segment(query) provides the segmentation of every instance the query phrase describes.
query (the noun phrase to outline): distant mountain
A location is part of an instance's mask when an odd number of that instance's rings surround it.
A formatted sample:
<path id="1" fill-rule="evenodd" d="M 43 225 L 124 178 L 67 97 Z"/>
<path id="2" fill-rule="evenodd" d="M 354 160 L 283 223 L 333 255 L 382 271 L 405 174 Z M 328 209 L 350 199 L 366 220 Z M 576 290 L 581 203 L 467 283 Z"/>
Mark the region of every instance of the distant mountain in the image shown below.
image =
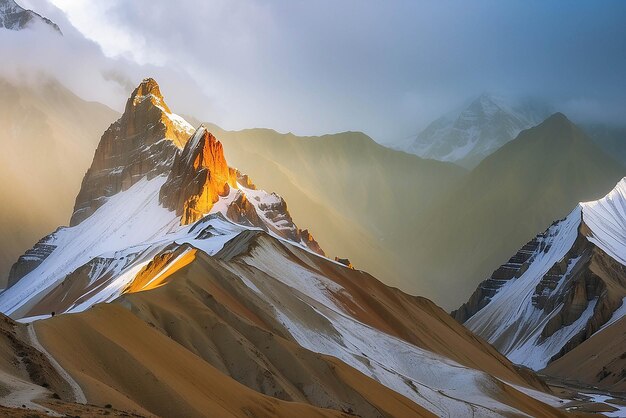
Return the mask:
<path id="1" fill-rule="evenodd" d="M 81 179 L 88 167 L 95 147 L 102 132 L 119 114 L 104 105 L 82 100 L 57 82 L 52 80 L 31 85 L 15 83 L 0 79 L 0 146 L 3 150 L 0 154 L 0 195 L 4 203 L 0 207 L 0 256 L 0 287 L 4 287 L 10 268 L 16 257 L 30 247 L 42 236 L 49 233 L 61 224 L 67 224 L 75 196 L 79 188 Z"/>
<path id="2" fill-rule="evenodd" d="M 463 320 L 466 327 L 489 341 L 513 362 L 539 370 L 572 351 L 584 341 L 606 332 L 626 315 L 626 177 L 612 191 L 600 200 L 581 203 L 565 218 L 555 222 L 544 232 L 536 236 L 479 286 L 469 301 L 456 312 L 457 318 Z M 610 387 L 624 379 L 623 369 L 606 367 L 613 363 L 624 364 L 623 350 L 603 350 L 597 346 L 592 361 L 596 366 L 586 370 L 580 370 L 586 360 L 573 353 L 572 357 L 583 363 L 574 363 L 565 359 L 551 369 L 568 378 L 593 370 L 597 374 L 585 383 Z M 563 370 L 564 364 L 569 364 L 569 370 Z"/>
<path id="3" fill-rule="evenodd" d="M 563 417 L 546 385 L 531 372 L 520 370 L 427 299 L 411 296 L 384 284 L 367 274 L 326 257 L 309 232 L 297 228 L 281 196 L 258 189 L 248 176 L 228 165 L 221 142 L 203 125 L 185 138 L 188 126 L 169 110 L 154 79 L 146 79 L 132 92 L 122 116 L 103 135 L 76 202 L 73 226 L 56 229 L 20 258 L 13 269 L 11 286 L 0 294 L 0 311 L 30 325 L 23 327 L 0 315 L 0 321 L 15 336 L 2 346 L 4 359 L 14 360 L 26 354 L 53 360 L 58 376 L 48 382 L 34 372 L 23 379 L 23 386 L 12 386 L 19 368 L 0 362 L 0 381 L 6 398 L 25 386 L 29 393 L 50 394 L 44 383 L 68 401 L 114 407 L 144 415 L 267 417 L 319 416 L 326 417 L 536 416 Z M 32 407 L 41 401 L 22 395 Z M 316 169 L 331 168 L 321 158 Z M 374 177 L 361 173 L 365 182 Z"/>
<path id="4" fill-rule="evenodd" d="M 486 94 L 482 94 L 459 112 L 453 112 L 438 119 L 429 125 L 413 139 L 403 144 L 398 144 L 398 148 L 421 157 L 443 161 L 453 162 L 468 168 L 473 168 L 483 159 L 514 138 L 523 130 L 538 124 L 550 114 L 550 110 L 547 105 L 536 100 L 513 101 Z"/>
<path id="5" fill-rule="evenodd" d="M 580 125 L 594 142 L 609 155 L 624 164 L 626 164 L 626 126 L 603 124 L 585 124 L 587 125 Z"/>
<path id="6" fill-rule="evenodd" d="M 440 303 L 458 305 L 463 294 L 469 295 L 481 281 L 535 235 L 537 231 L 545 229 L 555 219 L 563 218 L 579 201 L 596 199 L 607 193 L 626 173 L 626 169 L 604 153 L 577 127 L 561 114 L 555 114 L 536 127 L 523 131 L 513 140 L 488 157 L 453 188 L 442 202 L 434 206 L 423 218 L 423 223 L 416 235 L 423 238 L 414 245 L 415 275 L 426 281 Z"/>
<path id="7" fill-rule="evenodd" d="M 3 28 L 11 30 L 21 30 L 36 22 L 40 22 L 50 26 L 61 35 L 62 33 L 58 25 L 46 18 L 31 10 L 24 9 L 13 0 L 0 0 L 0 28 Z"/>
<path id="8" fill-rule="evenodd" d="M 388 284 L 400 287 L 413 294 L 425 294 L 428 290 L 421 282 L 421 278 L 415 275 L 413 258 L 398 250 L 399 245 L 414 248 L 421 239 L 416 233 L 416 226 L 427 209 L 442 198 L 465 175 L 465 170 L 453 164 L 427 160 L 381 146 L 363 133 L 347 132 L 317 137 L 302 137 L 291 134 L 283 134 L 267 129 L 250 129 L 239 131 L 225 131 L 214 125 L 208 126 L 223 143 L 227 159 L 234 167 L 241 167 L 260 184 L 272 184 L 289 203 L 291 214 L 300 222 L 311 226 L 314 235 L 324 249 L 332 254 L 348 258 L 356 268 L 371 272 Z"/>

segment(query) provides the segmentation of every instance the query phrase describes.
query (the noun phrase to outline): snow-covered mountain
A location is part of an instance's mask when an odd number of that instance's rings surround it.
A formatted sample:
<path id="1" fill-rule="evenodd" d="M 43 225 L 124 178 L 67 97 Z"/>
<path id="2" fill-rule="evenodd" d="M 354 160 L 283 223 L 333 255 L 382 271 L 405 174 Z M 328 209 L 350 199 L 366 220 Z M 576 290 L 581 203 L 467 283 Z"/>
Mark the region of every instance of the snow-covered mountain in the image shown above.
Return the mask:
<path id="1" fill-rule="evenodd" d="M 0 28 L 3 28 L 11 30 L 21 30 L 36 22 L 40 22 L 48 25 L 61 35 L 61 31 L 57 24 L 46 18 L 31 10 L 25 9 L 16 3 L 15 0 L 0 0 Z"/>
<path id="2" fill-rule="evenodd" d="M 552 361 L 563 356 L 587 339 L 606 330 L 623 317 L 626 294 L 626 177 L 602 199 L 581 203 L 565 218 L 555 222 L 523 247 L 479 286 L 468 302 L 453 314 L 471 330 L 489 341 L 512 361 L 538 370 L 543 369 Z M 612 359 L 605 359 L 608 364 Z"/>
<path id="3" fill-rule="evenodd" d="M 536 125 L 545 119 L 551 113 L 548 106 L 536 100 L 515 101 L 488 94 L 482 94 L 466 107 L 459 111 L 449 113 L 436 120 L 429 125 L 413 139 L 397 146 L 401 150 L 426 158 L 456 163 L 466 167 L 474 167 L 483 159 L 514 138 L 523 130 Z"/>
<path id="4" fill-rule="evenodd" d="M 57 229 L 20 258 L 12 270 L 11 287 L 0 294 L 0 311 L 27 324 L 28 341 L 41 345 L 67 383 L 69 399 L 103 405 L 111 401 L 131 411 L 162 416 L 310 416 L 510 416 L 562 416 L 561 400 L 547 393 L 544 384 L 531 373 L 522 372 L 426 299 L 413 297 L 386 286 L 369 275 L 325 257 L 310 233 L 296 227 L 281 197 L 257 189 L 249 178 L 226 164 L 221 143 L 202 125 L 192 132 L 183 120 L 168 110 L 155 80 L 147 79 L 132 93 L 123 116 L 104 134 L 77 199 L 72 226 Z"/>

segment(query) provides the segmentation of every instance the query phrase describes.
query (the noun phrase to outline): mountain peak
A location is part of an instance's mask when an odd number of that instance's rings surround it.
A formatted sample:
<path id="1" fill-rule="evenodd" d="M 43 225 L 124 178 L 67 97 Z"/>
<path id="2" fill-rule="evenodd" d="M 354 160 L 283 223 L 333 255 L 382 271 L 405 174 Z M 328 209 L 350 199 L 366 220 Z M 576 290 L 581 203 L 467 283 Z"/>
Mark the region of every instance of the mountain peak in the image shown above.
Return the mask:
<path id="1" fill-rule="evenodd" d="M 89 216 L 111 196 L 129 188 L 144 177 L 153 178 L 168 171 L 178 150 L 183 147 L 195 129 L 182 118 L 171 112 L 164 100 L 157 82 L 151 78 L 146 78 L 133 91 L 126 104 L 125 110 L 121 117 L 109 127 L 102 137 L 97 149 L 91 166 L 86 174 L 76 201 L 75 210 L 71 220 L 71 225 L 75 225 Z"/>
<path id="2" fill-rule="evenodd" d="M 464 108 L 441 117 L 429 125 L 409 144 L 405 147 L 406 151 L 422 157 L 457 163 L 469 168 L 473 168 L 483 159 L 517 136 L 522 130 L 530 128 L 543 120 L 547 115 L 543 106 L 503 97 L 485 92 L 475 98 Z"/>
<path id="3" fill-rule="evenodd" d="M 323 256 L 324 252 L 308 230 L 301 230 L 294 223 L 284 199 L 276 194 L 258 190 L 247 176 L 228 166 L 225 158 L 222 144 L 204 125 L 200 125 L 187 143 L 182 151 L 177 153 L 168 178 L 161 188 L 159 194 L 159 202 L 165 207 L 176 212 L 180 219 L 180 225 L 187 225 L 198 221 L 206 215 L 218 211 L 237 224 L 258 228 L 302 245 Z"/>
<path id="4" fill-rule="evenodd" d="M 545 122 L 556 123 L 568 124 L 569 125 L 573 124 L 567 117 L 567 116 L 560 112 L 556 112 L 548 117 L 545 121 Z"/>
<path id="5" fill-rule="evenodd" d="M 570 141 L 582 137 L 586 136 L 580 129 L 561 112 L 556 112 L 549 116 L 549 117 L 529 131 L 535 131 L 542 134 L 538 135 L 547 140 L 553 141 L 560 138 Z"/>
<path id="6" fill-rule="evenodd" d="M 626 209 L 626 177 L 621 179 L 611 191 L 603 197 L 597 200 L 579 203 L 582 209 L 582 218 L 587 228 L 586 233 L 588 239 L 601 248 L 614 259 L 619 261 L 621 264 L 626 265 L 626 220 L 624 216 Z"/>
<path id="7" fill-rule="evenodd" d="M 171 113 L 170 109 L 165 102 L 158 83 L 152 78 L 145 78 L 135 89 L 132 93 L 128 101 L 132 106 L 136 106 L 145 101 L 145 100 L 149 100 L 151 104 L 161 107 L 164 112 Z"/>
<path id="8" fill-rule="evenodd" d="M 194 222 L 210 211 L 219 198 L 228 194 L 231 186 L 237 188 L 235 171 L 228 168 L 224 155 L 222 144 L 202 124 L 187 143 L 181 152 L 177 154 L 167 181 L 163 186 L 160 193 L 160 201 L 164 206 L 177 212 L 181 217 L 181 224 L 189 224 Z"/>
<path id="9" fill-rule="evenodd" d="M 23 29 L 38 21 L 48 25 L 60 34 L 63 35 L 58 25 L 46 18 L 31 10 L 25 9 L 19 5 L 13 0 L 0 0 L 0 28 L 18 31 Z"/>

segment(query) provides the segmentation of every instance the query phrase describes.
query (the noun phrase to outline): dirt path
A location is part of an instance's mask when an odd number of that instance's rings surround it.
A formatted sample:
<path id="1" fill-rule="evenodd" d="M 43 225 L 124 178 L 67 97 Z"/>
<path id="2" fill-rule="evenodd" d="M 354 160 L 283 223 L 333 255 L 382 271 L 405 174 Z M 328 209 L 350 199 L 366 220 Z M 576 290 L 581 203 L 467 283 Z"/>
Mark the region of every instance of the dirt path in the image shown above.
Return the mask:
<path id="1" fill-rule="evenodd" d="M 52 365 L 63 379 L 67 381 L 74 394 L 74 398 L 76 403 L 86 404 L 87 402 L 85 394 L 80 386 L 71 376 L 56 360 L 40 343 L 37 337 L 33 324 L 32 323 L 27 326 L 28 336 L 33 347 L 38 350 L 46 356 Z"/>
<path id="2" fill-rule="evenodd" d="M 35 400 L 40 399 L 44 399 L 48 397 L 50 393 L 47 389 L 29 382 L 20 379 L 4 372 L 0 369 L 0 380 L 6 387 L 9 391 L 9 393 L 0 397 L 0 405 L 11 408 L 26 408 L 39 411 L 44 412 L 48 415 L 55 416 L 63 416 L 40 405 Z"/>

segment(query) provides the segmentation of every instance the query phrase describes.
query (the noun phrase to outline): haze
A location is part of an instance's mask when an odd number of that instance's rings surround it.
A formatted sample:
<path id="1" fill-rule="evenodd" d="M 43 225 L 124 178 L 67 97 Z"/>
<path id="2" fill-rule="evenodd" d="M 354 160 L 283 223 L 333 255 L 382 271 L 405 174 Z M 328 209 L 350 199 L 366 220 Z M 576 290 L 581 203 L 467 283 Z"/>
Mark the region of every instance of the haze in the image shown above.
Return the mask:
<path id="1" fill-rule="evenodd" d="M 349 130 L 364 131 L 379 142 L 395 142 L 414 135 L 430 121 L 483 91 L 512 96 L 541 96 L 577 122 L 619 122 L 626 109 L 626 24 L 626 2 L 506 2 L 484 1 L 471 2 L 349 1 L 338 2 L 264 1 L 120 1 L 95 2 L 64 0 L 28 0 L 21 3 L 51 18 L 64 29 L 65 42 L 55 42 L 44 36 L 31 40 L 43 50 L 41 54 L 20 54 L 11 48 L 14 60 L 41 61 L 38 66 L 64 79 L 77 94 L 119 109 L 131 86 L 147 75 L 158 77 L 173 106 L 201 120 L 212 121 L 225 128 L 266 127 L 308 135 Z M 64 59 L 50 59 L 62 49 Z M 105 78 L 106 83 L 94 82 L 94 77 Z"/>

